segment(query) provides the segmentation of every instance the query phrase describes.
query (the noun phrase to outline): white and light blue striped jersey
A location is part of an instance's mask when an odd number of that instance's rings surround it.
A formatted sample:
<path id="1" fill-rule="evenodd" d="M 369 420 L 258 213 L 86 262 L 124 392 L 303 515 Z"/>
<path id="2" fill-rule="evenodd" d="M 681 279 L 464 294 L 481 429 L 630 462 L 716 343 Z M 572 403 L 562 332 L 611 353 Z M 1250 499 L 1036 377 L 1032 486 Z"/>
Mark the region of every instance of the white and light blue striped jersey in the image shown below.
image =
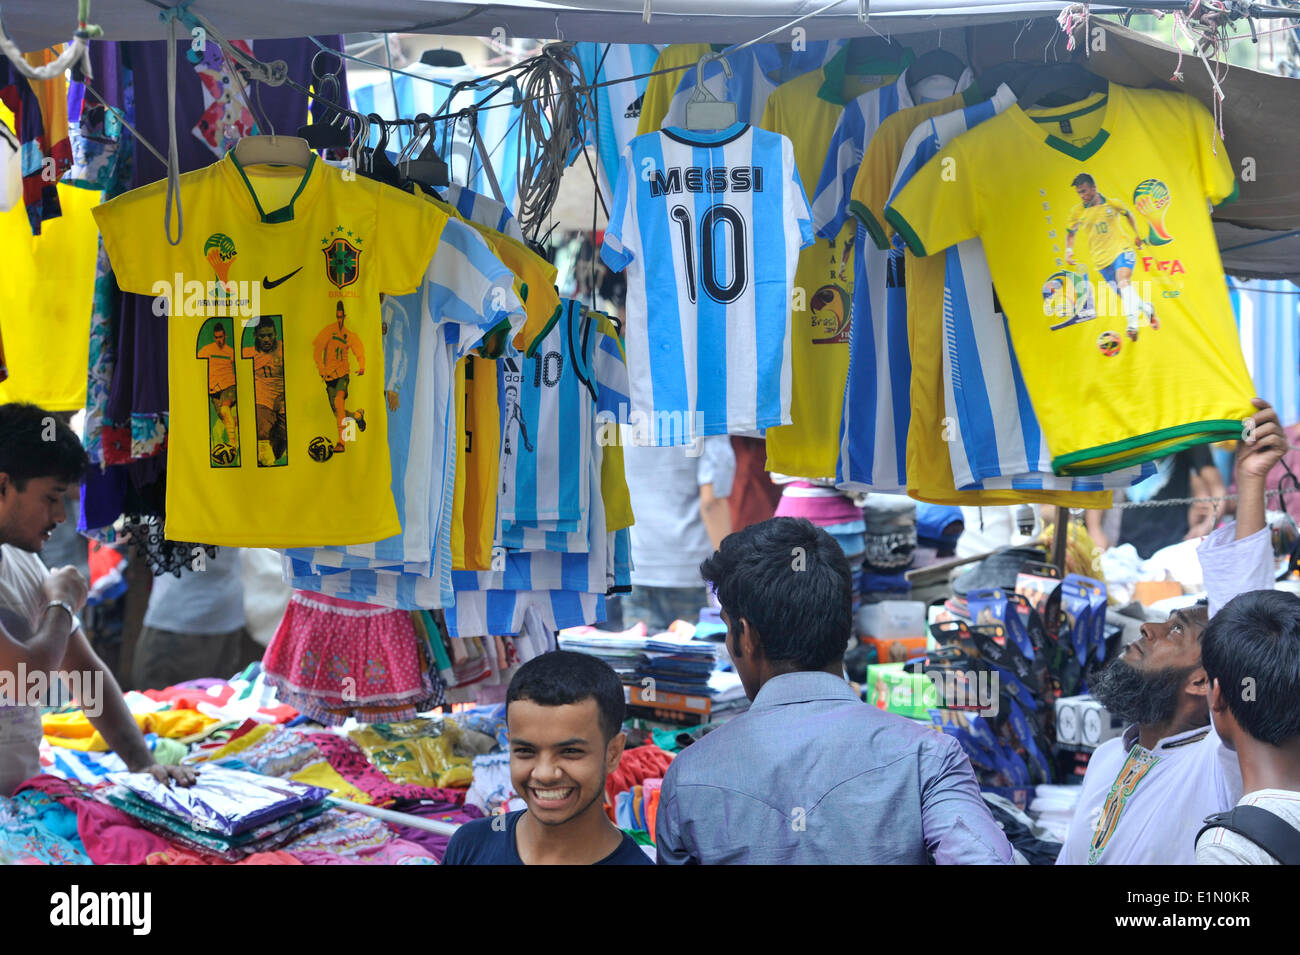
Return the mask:
<path id="1" fill-rule="evenodd" d="M 293 557 L 322 566 L 364 567 L 404 564 L 414 573 L 444 575 L 450 572 L 449 531 L 457 429 L 454 363 L 478 343 L 485 332 L 505 320 L 517 328 L 525 315 L 512 286 L 515 278 L 473 228 L 452 218 L 447 223 L 420 290 L 407 296 L 388 297 L 383 304 L 386 364 L 401 375 L 389 375 L 385 390 L 389 411 L 392 488 L 404 532 L 376 543 L 290 551 Z"/>
<path id="2" fill-rule="evenodd" d="M 533 358 L 526 358 L 511 345 L 497 363 L 502 430 L 497 511 L 502 533 L 508 535 L 516 526 L 564 531 L 579 531 L 591 499 L 589 468 L 594 438 L 595 393 L 586 383 L 596 341 L 589 323 L 584 321 L 585 306 L 577 300 L 563 298 L 558 319 L 533 350 Z"/>
<path id="3" fill-rule="evenodd" d="M 789 141 L 784 136 L 738 123 L 722 131 L 704 132 L 673 128 L 635 138 L 625 152 L 601 256 L 613 271 L 628 271 L 625 338 L 632 413 L 646 419 L 655 445 L 689 444 L 698 436 L 757 431 L 791 422 L 791 300 L 799 251 L 813 241 L 808 205 Z"/>
<path id="4" fill-rule="evenodd" d="M 1154 463 L 1088 477 L 1058 477 L 1051 470 L 1051 455 L 1032 407 L 997 299 L 981 241 L 972 238 L 946 250 L 942 347 L 946 412 L 957 424 L 948 443 L 955 486 L 958 490 L 999 489 L 1096 491 L 1130 485 L 1154 472 Z M 915 129 L 905 145 L 890 193 L 891 201 L 923 166 L 951 140 L 1016 103 L 1014 93 L 1003 84 L 990 99 L 925 121 Z"/>
<path id="5" fill-rule="evenodd" d="M 763 117 L 768 97 L 780 85 L 824 66 L 839 50 L 845 40 L 808 41 L 796 52 L 787 44 L 756 44 L 730 54 L 727 60 L 732 69 L 729 77 L 718 60 L 710 60 L 703 69 L 704 86 L 715 98 L 737 104 L 738 121 L 759 125 Z M 661 123 L 662 128 L 685 125 L 687 104 L 697 85 L 697 70 L 689 69 L 682 72 L 668 110 Z"/>
<path id="6" fill-rule="evenodd" d="M 644 75 L 652 71 L 659 52 L 659 46 L 648 44 L 617 44 L 582 42 L 574 45 L 573 52 L 582 67 L 583 75 L 580 81 L 587 84 L 602 84 L 592 91 L 596 105 L 596 123 L 584 129 L 586 144 L 596 149 L 599 185 L 606 204 L 612 201 L 622 152 L 636 134 L 641 102 L 649 79 Z"/>
<path id="7" fill-rule="evenodd" d="M 601 622 L 606 619 L 606 595 L 565 591 L 520 592 L 512 591 L 481 591 L 464 594 L 454 607 L 447 609 L 446 620 L 449 636 L 456 637 L 491 635 L 514 635 L 521 631 L 526 613 L 532 608 L 538 613 L 545 628 L 551 631 Z"/>
<path id="8" fill-rule="evenodd" d="M 463 186 L 452 183 L 439 190 L 443 199 L 467 220 L 493 229 L 519 241 L 523 241 L 522 231 L 517 219 L 504 203 Z"/>
<path id="9" fill-rule="evenodd" d="M 910 405 L 910 354 L 908 349 L 905 290 L 902 281 L 902 251 L 877 249 L 864 228 L 856 222 L 853 257 L 854 273 L 849 365 L 840 421 L 840 449 L 836 471 L 837 484 L 848 491 L 901 491 L 906 487 L 905 453 Z M 868 142 L 886 118 L 915 105 L 907 71 L 894 81 L 855 98 L 840 114 L 813 198 L 814 227 L 821 238 L 837 238 L 850 218 L 850 197 Z M 955 81 L 941 76 L 921 81 L 917 93 L 925 100 L 947 97 L 969 86 L 973 76 L 968 69 Z"/>

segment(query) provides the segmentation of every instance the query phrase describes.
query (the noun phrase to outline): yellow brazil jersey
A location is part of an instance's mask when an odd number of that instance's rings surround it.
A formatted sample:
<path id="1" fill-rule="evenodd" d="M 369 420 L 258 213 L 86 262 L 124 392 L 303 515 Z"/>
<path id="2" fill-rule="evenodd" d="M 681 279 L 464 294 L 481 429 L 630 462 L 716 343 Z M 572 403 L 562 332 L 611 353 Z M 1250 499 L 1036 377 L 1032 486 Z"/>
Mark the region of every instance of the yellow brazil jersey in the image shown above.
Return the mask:
<path id="1" fill-rule="evenodd" d="M 660 52 L 651 71 L 659 75 L 651 75 L 647 80 L 635 134 L 640 135 L 659 131 L 686 72 L 683 67 L 695 67 L 701 57 L 715 51 L 711 45 L 700 43 L 670 44 Z M 659 70 L 674 69 L 669 73 L 658 73 Z"/>
<path id="2" fill-rule="evenodd" d="M 380 293 L 401 295 L 418 289 L 447 217 L 423 201 L 367 179 L 345 180 L 343 173 L 314 158 L 308 167 L 260 165 L 242 168 L 232 153 L 213 165 L 181 176 L 179 193 L 185 229 L 179 245 L 171 246 L 163 230 L 166 183 L 142 186 L 94 210 L 119 285 L 127 291 L 167 298 L 170 420 L 165 532 L 168 538 L 234 546 L 302 547 L 372 542 L 401 531 L 392 495 L 383 392 Z M 284 403 L 274 422 L 257 410 L 256 345 L 269 335 L 282 350 Z M 357 346 L 321 365 L 314 345 L 326 331 Z M 226 346 L 236 351 L 234 386 L 219 391 Z M 274 458 L 257 454 L 261 430 L 275 434 Z M 381 356 L 363 368 L 356 356 Z"/>
<path id="3" fill-rule="evenodd" d="M 767 470 L 807 478 L 835 478 L 839 446 L 839 425 L 849 362 L 853 274 L 850 248 L 854 229 L 847 224 L 835 240 L 818 239 L 799 254 L 792 305 L 791 380 L 791 424 L 766 430 Z M 849 46 L 845 46 L 822 68 L 780 85 L 768 98 L 761 127 L 787 136 L 793 145 L 796 164 L 810 204 L 813 198 L 839 114 L 849 100 L 881 84 L 887 77 L 848 74 Z"/>
<path id="4" fill-rule="evenodd" d="M 989 489 L 957 491 L 946 441 L 943 357 L 937 343 L 942 341 L 945 261 L 943 255 L 918 259 L 907 251 L 905 265 L 907 335 L 911 361 L 910 408 L 906 449 L 907 492 L 914 498 L 937 504 L 988 506 L 1029 501 L 1072 507 L 1108 508 L 1113 500 L 1110 492 L 1091 492 Z M 961 94 L 902 110 L 883 120 L 867 146 L 851 192 L 849 206 L 879 247 L 888 248 L 892 231 L 884 221 L 884 211 L 904 149 L 913 130 L 928 119 L 969 105 L 970 96 Z"/>
<path id="5" fill-rule="evenodd" d="M 451 540 L 452 566 L 454 570 L 490 570 L 496 526 L 497 496 L 500 456 L 500 415 L 495 361 L 471 355 L 461 359 L 456 365 L 457 407 L 461 437 L 456 462 Z"/>
<path id="6" fill-rule="evenodd" d="M 1058 474 L 1102 473 L 1155 458 L 1187 446 L 1238 437 L 1254 391 L 1245 365 L 1207 206 L 1236 195 L 1233 168 L 1208 111 L 1188 95 L 1154 90 L 1134 90 L 1110 84 L 1108 91 L 1064 107 L 1026 111 L 1015 106 L 958 137 L 921 169 L 885 213 L 914 252 L 927 256 L 975 235 L 981 238 L 1029 395 Z M 1121 205 L 1137 225 L 1134 248 L 1103 264 L 1071 247 L 1076 264 L 1067 263 L 1067 246 L 1084 229 L 1068 235 L 1076 206 L 1093 206 L 1098 196 Z M 1068 276 L 1076 294 L 1061 308 L 1058 292 L 1061 276 Z"/>
<path id="7" fill-rule="evenodd" d="M 63 184 L 57 186 L 63 215 L 43 222 L 41 236 L 33 236 L 23 203 L 0 214 L 0 244 L 4 264 L 0 274 L 0 334 L 5 341 L 10 377 L 0 385 L 0 402 L 26 401 L 52 411 L 74 411 L 85 407 L 89 350 L 89 333 L 96 272 L 97 234 L 91 210 L 100 203 L 100 193 Z"/>

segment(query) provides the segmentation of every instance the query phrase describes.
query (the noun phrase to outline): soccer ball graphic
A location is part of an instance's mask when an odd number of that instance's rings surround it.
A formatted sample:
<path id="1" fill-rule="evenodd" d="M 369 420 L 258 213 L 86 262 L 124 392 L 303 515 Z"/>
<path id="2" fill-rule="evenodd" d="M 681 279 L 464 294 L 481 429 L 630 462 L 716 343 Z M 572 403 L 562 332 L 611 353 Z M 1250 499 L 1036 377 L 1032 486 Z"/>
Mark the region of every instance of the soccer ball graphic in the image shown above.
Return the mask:
<path id="1" fill-rule="evenodd" d="M 333 442 L 328 438 L 324 436 L 318 436 L 311 439 L 308 445 L 307 451 L 312 460 L 322 463 L 329 460 L 333 456 L 334 450 Z"/>
<path id="2" fill-rule="evenodd" d="M 236 460 L 238 453 L 237 449 L 233 446 L 227 443 L 219 443 L 211 451 L 211 456 L 213 463 L 222 466 L 227 466 L 231 464 Z"/>
<path id="3" fill-rule="evenodd" d="M 1113 331 L 1106 331 L 1099 336 L 1097 344 L 1103 355 L 1107 357 L 1113 357 L 1119 353 L 1121 346 L 1121 341 L 1119 336 Z"/>

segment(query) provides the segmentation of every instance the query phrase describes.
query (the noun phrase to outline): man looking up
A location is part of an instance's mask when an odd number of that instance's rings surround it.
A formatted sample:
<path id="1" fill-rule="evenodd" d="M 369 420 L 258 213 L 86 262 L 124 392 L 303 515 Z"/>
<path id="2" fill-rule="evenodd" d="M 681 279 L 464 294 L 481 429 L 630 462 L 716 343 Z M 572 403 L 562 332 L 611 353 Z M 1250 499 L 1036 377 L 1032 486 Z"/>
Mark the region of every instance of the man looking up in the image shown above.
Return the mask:
<path id="1" fill-rule="evenodd" d="M 528 865 L 561 864 L 644 865 L 651 862 L 637 844 L 610 821 L 603 808 L 606 779 L 619 765 L 626 738 L 621 728 L 625 713 L 624 689 L 615 672 L 602 660 L 583 654 L 556 650 L 532 659 L 517 671 L 507 691 L 507 719 L 510 741 L 510 771 L 514 791 L 527 803 L 527 809 L 505 815 L 476 820 L 461 827 L 450 839 L 443 865 Z"/>
<path id="2" fill-rule="evenodd" d="M 1011 863 L 1012 849 L 984 803 L 969 762 L 957 740 L 863 703 L 843 677 L 843 658 L 851 627 L 851 576 L 847 558 L 832 536 L 805 519 L 780 516 L 729 535 L 700 569 L 704 579 L 713 584 L 727 628 L 726 645 L 752 707 L 682 751 L 665 774 L 656 826 L 659 863 L 860 864 Z"/>
<path id="3" fill-rule="evenodd" d="M 1208 535 L 1198 551 L 1209 602 L 1172 613 L 1166 622 L 1143 624 L 1142 635 L 1088 683 L 1097 699 L 1114 715 L 1132 723 L 1122 736 L 1104 742 L 1091 757 L 1058 864 L 1193 864 L 1195 837 L 1205 816 L 1232 808 L 1241 794 L 1241 776 L 1232 753 L 1224 747 L 1211 724 L 1208 703 L 1209 681 L 1201 660 L 1201 639 L 1207 623 L 1228 600 L 1245 591 L 1273 588 L 1272 542 L 1265 522 L 1264 491 L 1266 475 L 1287 448 L 1273 408 L 1259 398 L 1253 400 L 1258 410 L 1239 449 L 1236 473 L 1239 494 L 1236 520 Z"/>

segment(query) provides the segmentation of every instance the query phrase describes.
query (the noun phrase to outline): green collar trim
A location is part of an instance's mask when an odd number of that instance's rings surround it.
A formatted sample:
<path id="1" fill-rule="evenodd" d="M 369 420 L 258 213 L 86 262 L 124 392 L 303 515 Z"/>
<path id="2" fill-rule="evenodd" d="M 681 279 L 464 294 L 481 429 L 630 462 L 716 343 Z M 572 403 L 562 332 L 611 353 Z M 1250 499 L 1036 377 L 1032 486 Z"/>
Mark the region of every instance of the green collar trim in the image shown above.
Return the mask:
<path id="1" fill-rule="evenodd" d="M 1072 144 L 1053 135 L 1049 135 L 1045 141 L 1047 145 L 1077 160 L 1086 160 L 1094 156 L 1109 138 L 1109 131 L 1103 128 L 1085 145 L 1081 147 Z"/>
<path id="2" fill-rule="evenodd" d="M 1038 116 L 1030 116 L 1029 118 L 1038 123 L 1050 123 L 1063 121 L 1090 113 L 1099 108 L 1105 108 L 1109 99 L 1108 93 L 1093 103 L 1070 112 L 1057 114 Z"/>
<path id="3" fill-rule="evenodd" d="M 246 189 L 254 204 L 262 222 L 272 224 L 287 222 L 294 220 L 294 205 L 311 179 L 316 166 L 317 156 L 313 152 L 307 167 L 302 176 L 299 184 L 293 195 L 285 206 L 268 214 L 263 208 L 256 192 L 243 167 L 239 162 L 232 150 L 228 155 L 232 164 L 240 176 Z"/>
<path id="4" fill-rule="evenodd" d="M 894 76 L 902 73 L 915 59 L 915 55 L 911 49 L 903 49 L 898 59 L 868 55 L 850 63 L 849 58 L 852 41 L 843 46 L 823 67 L 824 82 L 818 91 L 818 97 L 838 106 L 845 106 L 849 102 L 843 96 L 843 87 L 846 75 L 871 75 Z"/>

